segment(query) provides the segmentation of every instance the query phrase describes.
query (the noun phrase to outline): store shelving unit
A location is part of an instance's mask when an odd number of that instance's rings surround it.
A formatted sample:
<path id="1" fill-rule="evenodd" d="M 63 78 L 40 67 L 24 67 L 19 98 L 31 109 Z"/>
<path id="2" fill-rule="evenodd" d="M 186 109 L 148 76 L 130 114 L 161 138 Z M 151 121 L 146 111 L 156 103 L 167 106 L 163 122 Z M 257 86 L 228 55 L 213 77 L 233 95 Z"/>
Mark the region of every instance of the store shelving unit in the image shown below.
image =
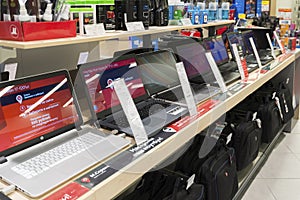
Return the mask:
<path id="1" fill-rule="evenodd" d="M 299 29 L 300 25 L 300 0 L 295 0 L 294 3 L 293 10 L 293 14 L 292 18 L 293 16 L 293 21 Z"/>
<path id="2" fill-rule="evenodd" d="M 233 95 L 228 94 L 225 100 L 221 102 L 215 107 L 199 118 L 196 119 L 187 126 L 167 139 L 161 144 L 154 148 L 106 179 L 80 198 L 92 200 L 99 199 L 113 199 L 134 184 L 146 172 L 159 165 L 181 148 L 198 133 L 206 128 L 212 123 L 248 96 L 259 88 L 265 83 L 279 74 L 284 70 L 288 68 L 293 68 L 294 63 L 296 56 L 292 52 L 284 59 L 280 60 L 279 64 L 266 74 L 260 74 L 255 81 L 249 84 L 244 88 Z M 206 28 L 212 31 L 218 26 L 230 25 L 234 21 L 222 21 L 205 25 L 187 26 L 153 27 L 148 30 L 134 33 L 124 32 L 107 33 L 102 36 L 89 37 L 79 36 L 75 38 L 59 39 L 43 41 L 24 42 L 4 41 L 0 41 L 0 45 L 4 47 L 13 48 L 17 50 L 21 56 L 27 55 L 31 55 L 30 59 L 34 59 L 35 55 L 29 53 L 41 51 L 45 53 L 56 51 L 57 55 L 62 53 L 66 46 L 72 48 L 91 43 L 92 48 L 95 48 L 95 43 L 102 41 L 124 37 L 135 36 L 143 36 L 150 37 L 148 35 L 165 33 L 176 30 L 196 28 Z M 247 178 L 244 179 L 244 185 L 239 195 L 245 190 L 248 181 L 254 176 L 256 171 L 262 163 L 262 161 L 257 161 Z M 21 200 L 26 200 L 30 198 L 18 192 L 14 192 L 11 196 L 12 199 Z M 85 171 L 52 192 L 58 190 L 79 177 L 87 171 Z M 24 65 L 22 71 L 28 70 Z M 251 74 L 256 77 L 257 71 Z M 51 71 L 50 67 L 43 70 Z M 36 74 L 39 70 L 34 69 Z M 273 148 L 272 144 L 269 148 Z M 4 183 L 0 182 L 0 186 Z"/>

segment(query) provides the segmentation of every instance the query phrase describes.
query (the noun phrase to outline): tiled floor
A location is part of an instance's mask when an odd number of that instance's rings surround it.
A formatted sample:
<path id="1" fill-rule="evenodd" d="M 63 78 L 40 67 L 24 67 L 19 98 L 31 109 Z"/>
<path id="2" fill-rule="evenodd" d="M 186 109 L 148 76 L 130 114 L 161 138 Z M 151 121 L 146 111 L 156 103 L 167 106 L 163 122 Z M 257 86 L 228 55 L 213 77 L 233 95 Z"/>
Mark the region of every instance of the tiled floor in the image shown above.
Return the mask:
<path id="1" fill-rule="evenodd" d="M 250 186 L 243 198 L 243 200 L 300 200 L 300 120 L 293 129 L 291 134 L 283 134 L 279 140 L 280 141 L 274 149 L 267 161 L 258 174 L 255 179 Z"/>

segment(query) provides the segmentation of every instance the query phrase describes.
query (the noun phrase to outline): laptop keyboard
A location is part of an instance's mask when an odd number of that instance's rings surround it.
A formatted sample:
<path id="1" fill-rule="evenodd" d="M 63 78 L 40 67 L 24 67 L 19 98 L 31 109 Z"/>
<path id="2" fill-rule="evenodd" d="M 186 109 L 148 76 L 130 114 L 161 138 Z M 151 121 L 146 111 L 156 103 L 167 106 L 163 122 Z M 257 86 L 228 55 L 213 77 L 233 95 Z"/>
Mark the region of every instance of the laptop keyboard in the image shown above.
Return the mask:
<path id="1" fill-rule="evenodd" d="M 104 140 L 105 138 L 101 136 L 89 132 L 79 137 L 73 139 L 54 148 L 50 150 L 32 158 L 13 167 L 12 166 L 12 170 L 28 179 L 38 175 L 48 170 L 52 167 L 57 165 L 62 162 L 84 151 L 86 151 L 93 146 Z"/>
<path id="2" fill-rule="evenodd" d="M 167 107 L 171 105 L 170 104 L 166 102 L 160 101 L 156 101 L 154 100 L 150 102 L 145 106 L 140 109 L 138 109 L 139 114 L 142 120 L 148 117 L 153 114 L 158 112 Z M 126 117 L 124 112 L 121 113 L 123 114 L 118 114 L 118 116 L 114 116 L 114 121 L 111 122 L 112 124 L 117 125 L 120 127 L 128 127 L 129 125 L 129 123 Z M 155 106 L 156 105 L 158 106 Z"/>

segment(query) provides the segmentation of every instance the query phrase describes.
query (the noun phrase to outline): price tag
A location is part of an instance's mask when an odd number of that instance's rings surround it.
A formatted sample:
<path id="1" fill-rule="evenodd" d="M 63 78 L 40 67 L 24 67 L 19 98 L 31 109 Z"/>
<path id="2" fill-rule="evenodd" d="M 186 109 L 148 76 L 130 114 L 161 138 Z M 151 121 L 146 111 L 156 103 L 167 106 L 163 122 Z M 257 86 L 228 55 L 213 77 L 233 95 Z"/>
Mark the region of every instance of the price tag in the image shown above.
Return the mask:
<path id="1" fill-rule="evenodd" d="M 103 23 L 98 23 L 100 24 L 90 24 L 84 25 L 86 33 L 86 35 L 93 36 L 101 35 L 105 34 L 105 29 Z"/>
<path id="2" fill-rule="evenodd" d="M 235 59 L 237 63 L 239 72 L 241 76 L 241 78 L 243 81 L 246 77 L 244 68 L 240 57 L 239 54 L 237 47 L 237 44 L 232 44 L 233 51 L 235 58 Z"/>
<path id="3" fill-rule="evenodd" d="M 283 55 L 284 54 L 286 53 L 286 51 L 280 39 L 279 40 L 279 36 L 278 36 L 276 31 L 273 32 L 273 33 L 278 44 Z"/>
<path id="4" fill-rule="evenodd" d="M 143 24 L 140 20 L 139 22 L 129 22 L 125 23 L 127 30 L 128 31 L 132 32 L 139 31 L 144 31 L 145 29 Z"/>
<path id="5" fill-rule="evenodd" d="M 215 61 L 211 53 L 212 52 L 208 52 L 205 54 L 207 58 L 214 75 L 220 88 L 223 93 L 227 92 L 227 88 L 223 78 Z"/>
<path id="6" fill-rule="evenodd" d="M 252 48 L 258 64 L 259 68 L 262 69 L 262 66 L 260 58 L 255 44 L 253 38 L 251 38 L 253 37 L 249 38 Z"/>
<path id="7" fill-rule="evenodd" d="M 183 26 L 185 26 L 194 25 L 190 22 L 192 21 L 188 18 L 184 18 L 180 19 L 180 20 Z"/>
<path id="8" fill-rule="evenodd" d="M 16 77 L 18 63 L 13 63 L 9 64 L 5 64 L 4 69 L 4 71 L 8 71 L 9 73 L 9 80 L 14 80 Z"/>
<path id="9" fill-rule="evenodd" d="M 133 134 L 137 145 L 139 145 L 147 141 L 148 139 L 145 129 L 139 114 L 132 98 L 129 91 L 123 78 L 114 81 L 113 84 L 114 88 L 122 107 L 126 117 L 128 121 Z"/>
<path id="10" fill-rule="evenodd" d="M 267 38 L 271 49 L 271 53 L 275 61 L 276 58 L 276 55 L 275 54 L 273 45 L 271 41 L 271 39 L 269 33 L 266 33 Z"/>
<path id="11" fill-rule="evenodd" d="M 89 52 L 81 52 L 79 55 L 78 61 L 77 65 L 84 64 L 86 63 L 88 58 Z"/>
<path id="12" fill-rule="evenodd" d="M 179 78 L 186 102 L 189 110 L 190 116 L 194 116 L 198 114 L 196 105 L 188 79 L 184 66 L 182 62 L 178 63 L 176 63 L 176 67 Z"/>

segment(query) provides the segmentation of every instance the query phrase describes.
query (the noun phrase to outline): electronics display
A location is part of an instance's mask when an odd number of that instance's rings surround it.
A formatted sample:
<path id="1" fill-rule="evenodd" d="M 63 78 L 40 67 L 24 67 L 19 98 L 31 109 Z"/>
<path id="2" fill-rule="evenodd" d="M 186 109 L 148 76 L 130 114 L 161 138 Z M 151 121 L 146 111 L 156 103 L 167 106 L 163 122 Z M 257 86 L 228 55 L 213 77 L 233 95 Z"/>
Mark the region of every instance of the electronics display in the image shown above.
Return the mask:
<path id="1" fill-rule="evenodd" d="M 36 138 L 40 141 L 39 136 L 47 137 L 47 134 L 52 133 L 57 130 L 68 125 L 72 126 L 79 119 L 72 100 L 72 96 L 70 88 L 72 86 L 67 84 L 67 77 L 62 75 L 35 81 L 27 82 L 11 85 L 2 85 L 0 94 L 1 110 L 5 120 L 6 126 L 1 128 L 0 137 L 1 142 L 0 149 L 2 152 L 23 144 Z"/>
<path id="2" fill-rule="evenodd" d="M 233 54 L 232 44 L 238 44 L 236 45 L 242 49 L 238 49 L 241 51 L 242 51 L 243 55 L 245 56 L 247 52 L 245 51 L 247 51 L 245 47 L 243 39 L 240 33 L 234 32 L 230 32 L 232 33 L 227 33 L 226 35 L 228 40 L 231 52 Z"/>
<path id="3" fill-rule="evenodd" d="M 134 99 L 145 96 L 146 92 L 143 86 L 142 79 L 140 78 L 135 59 L 131 56 L 128 56 L 128 59 L 120 59 L 120 61 L 113 61 L 110 59 L 88 63 L 82 67 L 81 72 L 85 80 L 84 80 L 87 86 L 88 91 L 90 100 L 92 103 L 93 110 L 96 112 L 97 116 L 102 116 L 107 114 L 105 113 L 111 113 L 110 110 L 113 106 L 115 108 L 120 105 L 120 103 L 112 85 L 114 80 L 120 78 L 124 78 L 130 92 Z"/>
<path id="4" fill-rule="evenodd" d="M 180 59 L 184 64 L 188 77 L 191 82 L 200 83 L 198 84 L 205 83 L 211 83 L 215 82 L 215 78 L 214 77 L 209 63 L 205 55 L 206 51 L 202 45 L 197 42 L 193 42 L 191 43 L 179 45 L 176 46 L 176 52 Z"/>
<path id="5" fill-rule="evenodd" d="M 229 57 L 227 51 L 227 50 L 224 43 L 222 38 L 221 37 L 217 37 L 215 38 L 205 39 L 203 42 L 203 44 L 206 50 L 210 50 L 214 58 L 217 65 L 220 65 L 229 61 Z"/>
<path id="6" fill-rule="evenodd" d="M 138 0 L 136 1 L 137 7 L 137 21 L 142 21 L 145 28 L 146 29 L 148 28 L 150 23 L 149 20 L 149 14 L 150 16 L 149 9 L 149 0 Z"/>
<path id="7" fill-rule="evenodd" d="M 257 48 L 257 43 L 255 38 L 254 35 L 253 31 L 249 31 L 251 30 L 242 32 L 243 42 L 244 40 L 245 48 L 247 49 L 247 53 L 249 54 L 253 54 L 254 52 L 249 39 L 252 38 L 253 38 L 254 42 Z"/>
<path id="8" fill-rule="evenodd" d="M 176 65 L 176 61 L 172 52 L 166 50 L 164 51 L 159 51 L 140 55 L 136 58 L 139 66 L 139 69 L 145 88 L 151 96 L 152 95 L 181 84 L 178 76 L 175 65 Z M 169 74 L 166 78 L 165 74 Z"/>

